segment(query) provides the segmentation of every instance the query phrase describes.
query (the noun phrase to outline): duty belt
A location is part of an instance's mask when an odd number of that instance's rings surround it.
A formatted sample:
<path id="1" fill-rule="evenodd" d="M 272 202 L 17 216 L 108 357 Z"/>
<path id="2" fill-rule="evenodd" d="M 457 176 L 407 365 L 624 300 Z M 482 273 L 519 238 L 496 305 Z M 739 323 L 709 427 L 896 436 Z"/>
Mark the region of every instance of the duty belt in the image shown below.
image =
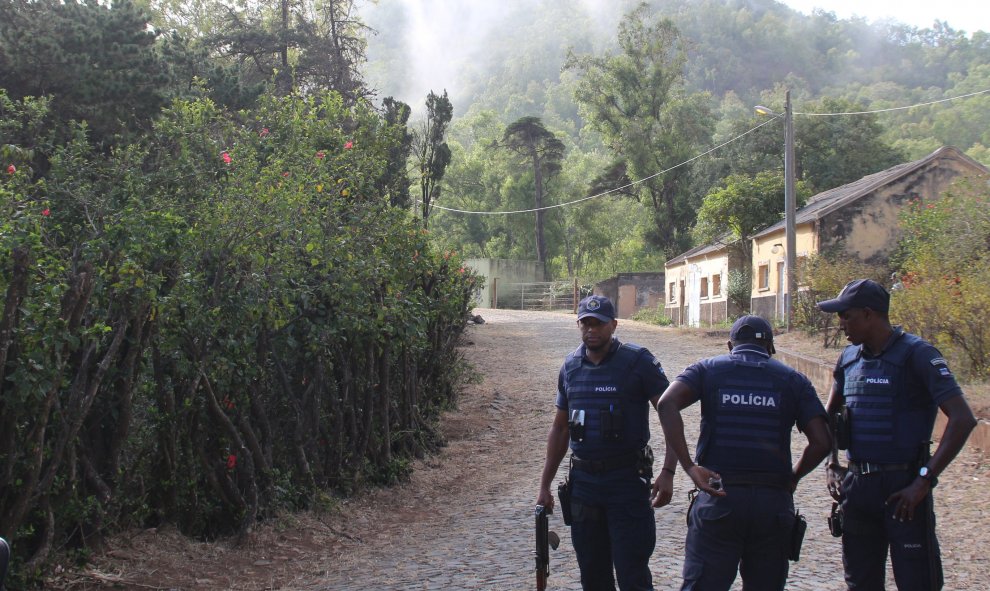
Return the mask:
<path id="1" fill-rule="evenodd" d="M 860 462 L 850 461 L 848 467 L 851 472 L 858 475 L 864 475 L 881 472 L 904 471 L 911 470 L 914 464 L 906 463 L 882 463 Z"/>
<path id="2" fill-rule="evenodd" d="M 634 466 L 640 459 L 640 452 L 630 452 L 628 454 L 606 458 L 599 460 L 585 460 L 571 454 L 571 468 L 591 473 L 599 473 Z"/>
<path id="3" fill-rule="evenodd" d="M 726 486 L 744 486 L 785 489 L 786 490 L 791 490 L 792 484 L 792 474 L 753 472 L 750 473 L 722 474 L 722 483 Z"/>

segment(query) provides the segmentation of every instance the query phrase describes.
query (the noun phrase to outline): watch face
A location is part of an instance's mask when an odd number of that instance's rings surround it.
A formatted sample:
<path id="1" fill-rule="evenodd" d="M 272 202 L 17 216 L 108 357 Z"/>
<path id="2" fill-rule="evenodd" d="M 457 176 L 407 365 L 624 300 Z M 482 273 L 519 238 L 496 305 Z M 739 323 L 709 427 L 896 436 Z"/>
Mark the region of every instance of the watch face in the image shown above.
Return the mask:
<path id="1" fill-rule="evenodd" d="M 928 466 L 924 466 L 919 469 L 919 476 L 923 478 L 928 478 L 930 473 Z"/>

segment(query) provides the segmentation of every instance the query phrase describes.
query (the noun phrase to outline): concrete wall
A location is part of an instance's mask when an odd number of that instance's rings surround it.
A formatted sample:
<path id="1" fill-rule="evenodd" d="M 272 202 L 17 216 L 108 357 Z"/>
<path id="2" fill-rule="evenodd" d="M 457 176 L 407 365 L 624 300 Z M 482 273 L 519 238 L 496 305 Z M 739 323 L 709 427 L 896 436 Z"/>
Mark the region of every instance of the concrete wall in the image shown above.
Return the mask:
<path id="1" fill-rule="evenodd" d="M 594 290 L 595 294 L 608 297 L 615 303 L 618 318 L 629 318 L 641 309 L 657 307 L 664 297 L 664 273 L 647 273 L 622 273 L 596 284 Z"/>
<path id="2" fill-rule="evenodd" d="M 539 282 L 543 281 L 543 270 L 540 264 L 535 261 L 496 259 L 467 259 L 464 264 L 486 278 L 483 286 L 476 295 L 476 307 L 496 308 L 496 297 L 504 303 L 509 302 L 514 298 L 518 299 L 520 291 L 518 284 Z"/>

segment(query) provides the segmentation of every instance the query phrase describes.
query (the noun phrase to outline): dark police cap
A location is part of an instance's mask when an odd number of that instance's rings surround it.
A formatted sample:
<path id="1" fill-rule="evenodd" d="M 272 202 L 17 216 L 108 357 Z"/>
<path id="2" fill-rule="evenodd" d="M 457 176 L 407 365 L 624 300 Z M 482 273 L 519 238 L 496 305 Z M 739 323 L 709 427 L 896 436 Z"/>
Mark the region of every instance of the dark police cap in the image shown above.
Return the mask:
<path id="1" fill-rule="evenodd" d="M 860 279 L 849 282 L 841 291 L 836 298 L 819 302 L 817 305 L 820 310 L 830 313 L 842 312 L 851 308 L 868 308 L 872 310 L 885 313 L 889 311 L 890 296 L 886 289 L 876 282 L 868 279 Z"/>
<path id="2" fill-rule="evenodd" d="M 610 299 L 604 296 L 596 295 L 592 295 L 581 300 L 578 306 L 578 320 L 588 317 L 593 317 L 603 322 L 610 322 L 615 319 L 615 314 L 614 307 Z"/>
<path id="3" fill-rule="evenodd" d="M 730 330 L 730 340 L 735 341 L 741 340 L 758 339 L 769 341 L 773 341 L 773 330 L 769 323 L 761 317 L 753 315 L 746 315 L 737 319 Z"/>

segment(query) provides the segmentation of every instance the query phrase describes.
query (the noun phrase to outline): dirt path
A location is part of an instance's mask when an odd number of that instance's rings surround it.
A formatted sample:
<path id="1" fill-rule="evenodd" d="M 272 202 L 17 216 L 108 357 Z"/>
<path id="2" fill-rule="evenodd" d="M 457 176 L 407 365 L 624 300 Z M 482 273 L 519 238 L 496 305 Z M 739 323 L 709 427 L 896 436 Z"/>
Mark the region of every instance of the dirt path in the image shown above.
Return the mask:
<path id="1" fill-rule="evenodd" d="M 485 379 L 467 388 L 456 411 L 445 417 L 444 430 L 450 443 L 439 454 L 418 463 L 410 481 L 393 489 L 374 491 L 344 503 L 337 512 L 288 516 L 262 528 L 243 544 L 192 544 L 172 532 L 150 531 L 116 539 L 111 550 L 89 571 L 56 581 L 62 588 L 249 589 L 351 590 L 392 589 L 462 589 L 513 590 L 533 587 L 532 510 L 552 412 L 557 371 L 564 356 L 579 343 L 573 315 L 476 309 L 487 324 L 468 327 L 463 352 Z M 936 498 L 948 589 L 984 589 L 990 574 L 990 514 L 985 491 L 990 472 L 977 450 L 966 450 L 942 479 Z M 801 562 L 792 565 L 789 589 L 842 589 L 838 540 L 828 536 L 824 524 L 829 505 L 817 473 L 800 486 L 795 502 L 808 517 L 809 530 Z M 618 338 L 650 347 L 672 378 L 691 362 L 724 351 L 723 341 L 671 329 L 620 320 Z M 688 480 L 679 470 L 673 504 L 657 511 L 658 545 L 651 564 L 657 589 L 679 589 Z M 550 523 L 562 536 L 561 548 L 552 553 L 551 589 L 580 589 L 568 532 L 555 514 Z M 685 415 L 689 441 L 697 438 L 696 406 Z M 656 420 L 652 421 L 654 449 L 662 454 L 662 440 Z"/>

